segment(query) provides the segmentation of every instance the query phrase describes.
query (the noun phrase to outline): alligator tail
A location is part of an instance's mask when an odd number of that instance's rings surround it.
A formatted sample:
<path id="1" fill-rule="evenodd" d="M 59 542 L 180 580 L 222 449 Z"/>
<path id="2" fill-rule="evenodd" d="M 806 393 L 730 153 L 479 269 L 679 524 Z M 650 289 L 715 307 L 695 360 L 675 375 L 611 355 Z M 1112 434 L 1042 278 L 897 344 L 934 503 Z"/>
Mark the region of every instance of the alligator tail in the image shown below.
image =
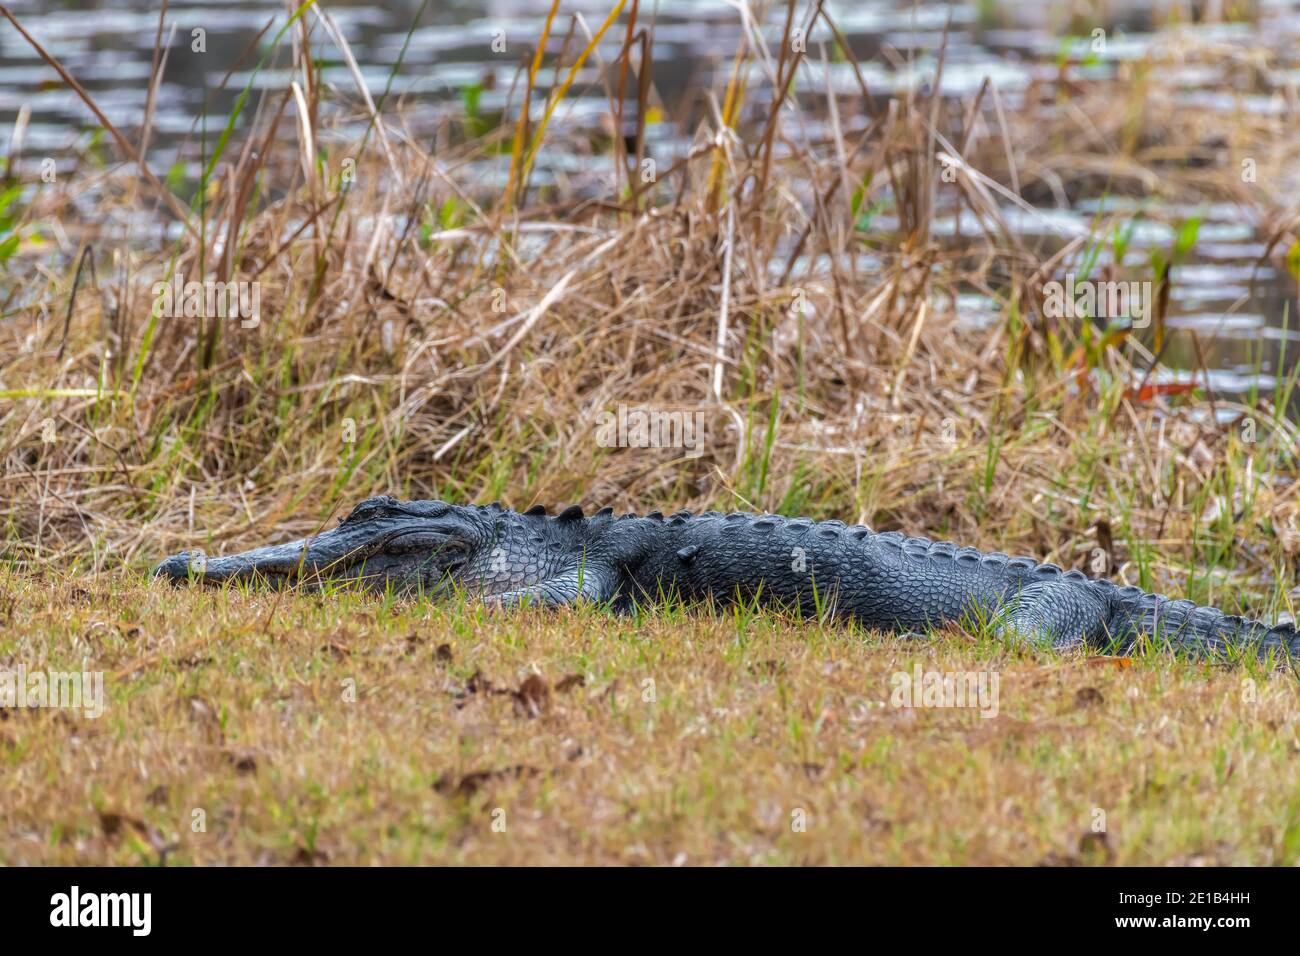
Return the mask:
<path id="1" fill-rule="evenodd" d="M 1262 657 L 1300 657 L 1300 635 L 1292 623 L 1270 625 L 1261 621 L 1224 613 L 1216 608 L 1198 605 L 1191 601 L 1170 599 L 1162 595 L 1142 592 L 1135 588 L 1125 588 L 1116 593 L 1114 608 L 1107 629 L 1112 640 L 1124 649 L 1129 649 L 1142 640 L 1151 641 L 1161 648 L 1198 655 L 1221 656 L 1253 652 Z"/>

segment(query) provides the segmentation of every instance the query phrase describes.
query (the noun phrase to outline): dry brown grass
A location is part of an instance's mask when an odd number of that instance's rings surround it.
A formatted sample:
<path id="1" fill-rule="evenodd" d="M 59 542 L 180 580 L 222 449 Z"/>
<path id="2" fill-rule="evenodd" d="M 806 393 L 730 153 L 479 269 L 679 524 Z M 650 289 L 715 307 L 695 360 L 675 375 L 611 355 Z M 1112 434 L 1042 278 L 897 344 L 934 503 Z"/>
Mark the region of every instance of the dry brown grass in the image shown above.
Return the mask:
<path id="1" fill-rule="evenodd" d="M 1151 353 L 1132 336 L 1078 357 L 1079 327 L 1043 319 L 1039 287 L 1069 259 L 1044 259 L 995 224 L 954 247 L 929 238 L 930 218 L 945 201 L 988 211 L 988 190 L 966 171 L 951 185 L 936 178 L 943 143 L 963 145 L 969 166 L 1031 194 L 1080 194 L 1103 171 L 1112 193 L 1175 196 L 1183 203 L 1227 196 L 1271 213 L 1285 250 L 1285 157 L 1293 147 L 1277 121 L 1243 115 L 1206 166 L 1207 119 L 1168 108 L 1163 72 L 1182 62 L 1243 54 L 1175 42 L 1129 70 L 1143 81 L 1125 87 L 1070 79 L 1030 92 L 1003 132 L 989 92 L 958 109 L 914 95 L 899 96 L 865 132 L 783 149 L 761 122 L 750 142 L 701 128 L 694 153 L 633 200 L 597 202 L 540 186 L 507 213 L 482 177 L 486 145 L 509 140 L 509 125 L 434 156 L 387 121 L 384 148 L 344 144 L 307 181 L 292 142 L 261 149 L 294 127 L 292 100 L 266 99 L 252 131 L 217 164 L 202 217 L 175 247 L 115 241 L 70 205 L 86 189 L 121 210 L 156 202 L 153 187 L 125 167 L 80 171 L 35 194 L 28 221 L 58 223 L 70 264 L 85 250 L 99 263 L 72 294 L 77 270 L 37 270 L 10 300 L 0 422 L 7 546 L 12 559 L 56 566 L 84 556 L 95 569 L 151 559 L 184 546 L 234 547 L 308 529 L 367 493 L 643 508 L 711 505 L 808 512 L 1034 553 L 1070 565 L 1097 547 L 1095 522 L 1108 521 L 1120 543 L 1115 566 L 1135 557 L 1147 584 L 1180 587 L 1187 568 L 1220 563 L 1262 580 L 1300 547 L 1292 489 L 1294 429 L 1265 396 L 1241 412 L 1258 420 L 1259 443 L 1243 446 L 1239 428 L 1188 422 L 1205 403 L 1136 403 L 1124 391 L 1142 381 Z M 232 321 L 150 319 L 150 284 L 167 278 L 170 263 L 183 274 L 260 281 L 263 322 L 249 330 Z M 594 439 L 596 415 L 622 404 L 704 411 L 708 425 L 702 457 L 684 460 L 679 450 L 601 449 Z M 1004 303 L 1006 317 L 981 330 L 961 327 L 952 293 L 983 287 Z M 899 227 L 856 232 L 852 212 L 889 199 Z M 1247 191 L 1235 174 L 1238 153 L 1256 157 L 1259 181 Z M 356 183 L 344 194 L 336 175 L 346 157 L 359 159 Z M 1257 543 L 1244 554 L 1208 555 L 1232 536 Z M 764 268 L 783 236 L 787 276 Z M 581 140 L 555 128 L 553 148 L 585 149 Z M 1123 216 L 1098 219 L 1095 236 L 1106 237 Z M 840 116 L 863 111 L 860 99 L 841 97 Z M 820 108 L 805 95 L 794 108 L 816 119 Z M 770 182 L 759 203 L 751 191 L 761 174 Z"/>

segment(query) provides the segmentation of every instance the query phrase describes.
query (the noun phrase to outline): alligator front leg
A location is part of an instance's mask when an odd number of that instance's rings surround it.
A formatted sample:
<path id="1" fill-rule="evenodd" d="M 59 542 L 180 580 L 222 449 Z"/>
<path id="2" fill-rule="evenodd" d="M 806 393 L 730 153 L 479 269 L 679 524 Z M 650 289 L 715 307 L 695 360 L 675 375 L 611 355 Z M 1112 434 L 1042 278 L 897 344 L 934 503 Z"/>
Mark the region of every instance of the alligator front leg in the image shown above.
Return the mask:
<path id="1" fill-rule="evenodd" d="M 549 609 L 575 603 L 581 599 L 596 603 L 611 601 L 617 593 L 618 575 L 614 570 L 600 565 L 589 564 L 562 573 L 540 583 L 489 597 L 488 601 L 507 607 L 529 604 L 538 604 Z"/>
<path id="2" fill-rule="evenodd" d="M 1107 600 L 1083 581 L 1055 580 L 1028 584 L 1019 589 L 996 614 L 993 621 L 994 632 L 1001 638 L 1014 642 L 1024 642 L 1064 650 L 1104 645 L 1108 641 L 1107 626 L 1111 609 Z"/>

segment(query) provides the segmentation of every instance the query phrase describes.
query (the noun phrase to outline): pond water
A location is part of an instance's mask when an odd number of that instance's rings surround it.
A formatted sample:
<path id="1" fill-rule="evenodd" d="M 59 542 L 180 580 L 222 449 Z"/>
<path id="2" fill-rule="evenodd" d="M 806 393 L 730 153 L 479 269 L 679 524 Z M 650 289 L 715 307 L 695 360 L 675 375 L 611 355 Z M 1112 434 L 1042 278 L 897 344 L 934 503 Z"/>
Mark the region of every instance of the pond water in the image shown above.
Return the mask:
<path id="1" fill-rule="evenodd" d="M 1002 214 L 1031 249 L 1048 249 L 1088 232 L 1097 213 L 1130 203 L 1141 214 L 1129 243 L 1133 259 L 1173 245 L 1181 222 L 1196 216 L 1202 221 L 1193 252 L 1178 270 L 1169 306 L 1169 329 L 1196 331 L 1216 394 L 1236 397 L 1257 389 L 1268 393 L 1300 352 L 1295 281 L 1263 257 L 1271 226 L 1230 202 L 1163 207 L 1100 194 L 1059 200 L 1031 196 L 1039 208 L 1029 213 L 1008 203 Z M 828 0 L 826 7 L 863 64 L 863 77 L 880 102 L 894 92 L 929 82 L 947 24 L 948 42 L 941 92 L 968 100 L 988 76 L 1013 109 L 1016 95 L 1060 55 L 1075 57 L 1086 77 L 1111 77 L 1122 63 L 1142 58 L 1168 22 L 1170 3 L 1097 3 L 1108 40 L 1104 54 L 1084 58 L 1088 24 L 1069 20 L 1067 3 L 985 1 L 956 4 Z M 401 100 L 404 126 L 415 137 L 436 137 L 443 117 L 473 109 L 487 116 L 505 107 L 521 59 L 540 35 L 549 3 L 538 0 L 386 0 L 333 0 L 325 5 L 350 43 L 371 92 Z M 285 20 L 285 4 L 244 0 L 182 0 L 169 6 L 168 22 L 176 26 L 147 156 L 153 169 L 193 178 L 243 86 L 281 91 L 290 79 L 281 59 L 253 74 L 258 56 Z M 18 19 L 91 93 L 110 120 L 126 129 L 137 128 L 145 106 L 160 5 L 142 0 L 5 0 Z M 665 115 L 647 128 L 648 149 L 662 164 L 684 155 L 719 70 L 727 70 L 742 35 L 736 6 L 719 0 L 644 0 L 642 23 L 654 13 L 653 78 Z M 1178 108 L 1225 115 L 1244 110 L 1295 124 L 1300 77 L 1300 0 L 1256 0 L 1252 22 L 1185 26 L 1211 41 L 1273 52 L 1267 70 L 1251 69 L 1249 83 L 1200 62 L 1179 69 Z M 24 106 L 30 110 L 23 156 L 71 157 L 90 148 L 97 124 L 79 100 L 7 22 L 0 26 L 0 144 Z M 608 133 L 608 103 L 597 67 L 616 58 L 623 34 L 612 29 L 566 101 L 566 122 Z M 609 178 L 608 170 L 592 171 L 590 159 L 550 153 L 539 158 L 537 182 L 560 178 L 579 190 L 584 176 Z M 606 2 L 564 0 L 552 47 L 557 50 L 574 12 L 594 31 L 610 10 Z M 334 47 L 322 44 L 323 79 L 352 98 L 354 78 Z M 1191 335 L 1174 334 L 1162 359 L 1176 370 L 1200 366 Z M 934 235 L 973 234 L 979 226 L 968 212 L 939 210 Z M 844 95 L 858 91 L 850 65 L 831 62 L 824 75 Z M 785 5 L 775 3 L 763 29 L 779 36 Z M 883 230 L 898 224 L 885 209 L 873 225 Z M 846 116 L 846 130 L 861 130 L 868 117 Z M 968 295 L 962 301 L 977 319 L 981 301 Z M 202 53 L 194 52 L 196 29 L 202 32 Z M 761 113 L 763 90 L 752 96 Z M 504 158 L 494 174 L 504 180 Z"/>

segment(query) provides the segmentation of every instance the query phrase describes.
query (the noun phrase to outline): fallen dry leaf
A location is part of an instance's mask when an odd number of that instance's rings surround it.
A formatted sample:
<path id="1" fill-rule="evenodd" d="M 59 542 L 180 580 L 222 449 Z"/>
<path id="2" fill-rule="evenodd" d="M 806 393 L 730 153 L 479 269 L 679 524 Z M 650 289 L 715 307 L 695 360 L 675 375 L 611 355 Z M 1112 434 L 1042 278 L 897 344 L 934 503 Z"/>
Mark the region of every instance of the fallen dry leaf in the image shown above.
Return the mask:
<path id="1" fill-rule="evenodd" d="M 1098 655 L 1089 657 L 1085 661 L 1086 664 L 1096 666 L 1109 666 L 1119 669 L 1126 669 L 1134 667 L 1134 661 L 1132 657 L 1118 656 Z"/>
<path id="2" fill-rule="evenodd" d="M 1100 705 L 1104 703 L 1104 696 L 1098 688 L 1090 686 L 1079 689 L 1076 693 L 1075 698 L 1075 703 L 1077 707 L 1084 707 Z"/>
<path id="3" fill-rule="evenodd" d="M 437 793 L 448 796 L 467 797 L 474 795 L 485 785 L 493 781 L 501 780 L 531 778 L 538 776 L 541 772 L 538 768 L 524 765 L 515 765 L 503 768 L 472 772 L 463 776 L 457 781 L 447 776 L 441 776 L 433 783 L 433 788 Z"/>
<path id="4" fill-rule="evenodd" d="M 581 687 L 585 686 L 585 676 L 577 673 L 572 673 L 564 677 L 555 685 L 554 690 L 558 692 L 564 692 L 576 687 Z"/>
<path id="5" fill-rule="evenodd" d="M 239 774 L 250 774 L 255 773 L 258 767 L 257 755 L 252 750 L 245 748 L 226 750 L 223 754 Z"/>
<path id="6" fill-rule="evenodd" d="M 516 708 L 524 715 L 530 718 L 539 717 L 549 705 L 550 689 L 545 680 L 538 675 L 532 674 L 525 679 L 514 693 Z"/>

